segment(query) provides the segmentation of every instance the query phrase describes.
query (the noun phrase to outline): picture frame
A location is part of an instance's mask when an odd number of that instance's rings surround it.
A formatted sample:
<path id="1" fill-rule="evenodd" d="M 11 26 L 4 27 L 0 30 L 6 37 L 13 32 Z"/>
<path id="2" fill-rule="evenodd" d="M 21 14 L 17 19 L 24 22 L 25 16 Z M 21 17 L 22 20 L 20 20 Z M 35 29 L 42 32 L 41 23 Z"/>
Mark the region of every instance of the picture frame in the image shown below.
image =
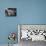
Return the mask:
<path id="1" fill-rule="evenodd" d="M 6 8 L 5 11 L 5 16 L 17 16 L 17 9 L 15 8 Z"/>

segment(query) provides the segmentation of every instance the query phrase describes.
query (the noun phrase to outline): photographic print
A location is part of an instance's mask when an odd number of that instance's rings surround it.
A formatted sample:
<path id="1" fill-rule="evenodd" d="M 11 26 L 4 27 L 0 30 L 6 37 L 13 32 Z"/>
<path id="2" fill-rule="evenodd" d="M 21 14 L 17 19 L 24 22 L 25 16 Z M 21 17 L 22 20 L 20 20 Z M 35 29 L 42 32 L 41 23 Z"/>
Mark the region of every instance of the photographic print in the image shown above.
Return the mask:
<path id="1" fill-rule="evenodd" d="M 6 8 L 5 11 L 5 16 L 16 16 L 16 8 Z"/>
<path id="2" fill-rule="evenodd" d="M 18 27 L 18 40 L 20 44 L 20 46 L 29 46 L 33 45 L 34 46 L 34 42 L 37 46 L 37 44 L 40 45 L 42 45 L 39 43 L 43 43 L 41 44 L 46 43 L 46 25 L 36 25 L 32 24 L 34 25 L 28 24 L 19 24 Z"/>

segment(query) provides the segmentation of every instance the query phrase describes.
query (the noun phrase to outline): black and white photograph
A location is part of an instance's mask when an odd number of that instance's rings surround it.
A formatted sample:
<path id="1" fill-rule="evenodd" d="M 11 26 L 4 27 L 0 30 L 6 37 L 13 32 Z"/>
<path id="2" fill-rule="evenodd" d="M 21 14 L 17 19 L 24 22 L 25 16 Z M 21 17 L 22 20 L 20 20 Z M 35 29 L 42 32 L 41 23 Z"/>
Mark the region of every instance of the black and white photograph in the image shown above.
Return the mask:
<path id="1" fill-rule="evenodd" d="M 46 42 L 46 25 L 37 25 L 25 24 L 21 24 L 19 25 L 18 26 L 18 30 L 19 36 L 18 34 L 20 45 L 20 46 L 32 46 L 30 45 L 35 43 L 36 44 L 40 43 L 38 44 L 45 42 Z M 27 45 L 27 44 L 28 44 L 29 45 Z"/>
<path id="2" fill-rule="evenodd" d="M 16 8 L 6 8 L 5 11 L 5 16 L 16 16 Z"/>

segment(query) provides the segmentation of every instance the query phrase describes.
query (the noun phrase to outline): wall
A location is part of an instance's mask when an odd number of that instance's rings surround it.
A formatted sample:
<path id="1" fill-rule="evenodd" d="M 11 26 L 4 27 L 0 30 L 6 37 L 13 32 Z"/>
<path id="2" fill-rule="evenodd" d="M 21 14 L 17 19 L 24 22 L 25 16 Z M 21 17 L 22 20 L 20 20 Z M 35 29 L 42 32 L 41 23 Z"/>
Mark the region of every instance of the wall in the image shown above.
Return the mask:
<path id="1" fill-rule="evenodd" d="M 16 32 L 16 34 L 18 30 L 17 29 L 17 24 L 46 24 L 46 0 L 0 0 L 0 44 L 5 44 L 6 43 L 7 45 L 8 41 L 7 37 L 9 33 L 10 32 Z M 5 8 L 10 8 L 8 7 L 13 7 L 17 8 L 17 16 L 15 17 L 5 17 L 5 12 L 4 14 Z M 17 40 L 16 41 L 17 43 Z"/>

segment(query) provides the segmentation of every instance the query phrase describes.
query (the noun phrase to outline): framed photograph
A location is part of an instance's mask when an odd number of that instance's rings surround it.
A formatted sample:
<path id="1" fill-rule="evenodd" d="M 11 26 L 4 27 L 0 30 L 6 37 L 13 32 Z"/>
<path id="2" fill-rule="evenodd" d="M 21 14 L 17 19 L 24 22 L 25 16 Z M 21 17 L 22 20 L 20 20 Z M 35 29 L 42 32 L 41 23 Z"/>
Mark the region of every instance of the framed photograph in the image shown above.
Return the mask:
<path id="1" fill-rule="evenodd" d="M 16 16 L 16 8 L 6 8 L 5 11 L 5 16 Z"/>
<path id="2" fill-rule="evenodd" d="M 35 24 L 36 25 L 32 24 L 33 25 L 29 24 L 21 24 L 19 25 L 18 26 L 18 32 L 19 36 L 18 34 L 19 40 L 19 41 L 23 40 L 27 40 L 36 41 L 46 41 L 46 25 L 42 24 L 43 25 Z"/>

